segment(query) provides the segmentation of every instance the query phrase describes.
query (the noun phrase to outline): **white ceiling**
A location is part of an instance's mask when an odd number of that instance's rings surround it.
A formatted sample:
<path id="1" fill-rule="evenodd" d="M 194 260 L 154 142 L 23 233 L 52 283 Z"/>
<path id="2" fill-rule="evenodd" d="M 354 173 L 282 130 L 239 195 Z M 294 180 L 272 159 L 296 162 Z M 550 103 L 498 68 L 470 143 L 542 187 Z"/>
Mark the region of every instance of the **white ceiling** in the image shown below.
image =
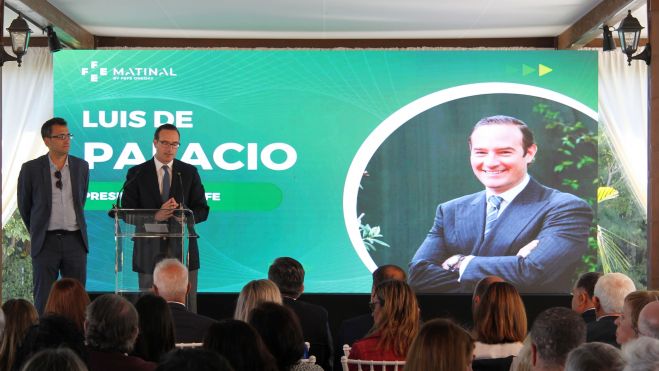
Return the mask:
<path id="1" fill-rule="evenodd" d="M 349 38 L 452 38 L 555 37 L 603 0 L 552 0 L 548 1 L 526 0 L 190 0 L 183 2 L 176 0 L 47 0 L 54 6 L 92 34 L 99 36 L 192 38 L 312 38 L 316 39 Z M 647 25 L 646 10 L 645 5 L 633 13 L 643 25 Z M 5 9 L 5 29 L 9 25 L 15 14 Z M 35 37 L 42 33 L 35 27 Z"/>

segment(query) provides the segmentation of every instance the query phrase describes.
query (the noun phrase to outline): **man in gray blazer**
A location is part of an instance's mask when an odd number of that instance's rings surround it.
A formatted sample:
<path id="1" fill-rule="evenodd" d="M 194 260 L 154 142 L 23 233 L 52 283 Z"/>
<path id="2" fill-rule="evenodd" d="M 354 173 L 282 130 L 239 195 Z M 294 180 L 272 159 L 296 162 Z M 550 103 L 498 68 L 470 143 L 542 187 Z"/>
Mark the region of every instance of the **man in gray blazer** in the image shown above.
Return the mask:
<path id="1" fill-rule="evenodd" d="M 474 284 L 487 275 L 499 276 L 523 292 L 570 292 L 571 279 L 577 265 L 586 251 L 592 212 L 587 203 L 576 196 L 543 186 L 529 176 L 527 170 L 537 151 L 532 133 L 523 121 L 509 116 L 492 116 L 480 120 L 475 126 L 469 139 L 471 165 L 475 175 L 485 187 L 484 191 L 454 199 L 438 206 L 433 227 L 411 261 L 409 273 L 409 283 L 418 292 L 470 292 Z"/>
<path id="2" fill-rule="evenodd" d="M 89 181 L 89 166 L 85 160 L 69 155 L 72 136 L 69 132 L 65 119 L 55 117 L 42 124 L 41 134 L 45 144 L 49 150 L 47 154 L 23 164 L 18 179 L 17 195 L 19 212 L 31 236 L 31 253 L 33 269 L 33 291 L 35 306 L 40 314 L 43 312 L 52 284 L 59 276 L 77 279 L 84 285 L 86 281 L 86 270 L 88 247 L 86 227 L 83 208 L 86 200 Z"/>

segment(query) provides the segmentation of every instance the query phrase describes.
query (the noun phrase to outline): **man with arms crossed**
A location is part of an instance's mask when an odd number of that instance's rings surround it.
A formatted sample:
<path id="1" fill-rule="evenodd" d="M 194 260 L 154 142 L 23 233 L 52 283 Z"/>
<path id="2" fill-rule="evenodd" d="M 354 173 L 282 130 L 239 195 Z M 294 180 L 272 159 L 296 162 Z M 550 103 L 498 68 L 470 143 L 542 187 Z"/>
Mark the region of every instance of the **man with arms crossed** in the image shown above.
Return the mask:
<path id="1" fill-rule="evenodd" d="M 72 134 L 70 134 L 65 119 L 55 117 L 45 122 L 41 128 L 42 139 L 49 150 L 47 154 L 23 164 L 18 179 L 17 195 L 19 212 L 30 234 L 33 271 L 33 292 L 36 309 L 42 314 L 53 282 L 57 280 L 58 276 L 74 278 L 85 284 L 88 247 L 86 225 L 83 208 L 86 200 L 89 181 L 89 167 L 87 162 L 82 159 L 69 155 Z"/>
<path id="2" fill-rule="evenodd" d="M 175 159 L 180 143 L 180 133 L 174 125 L 164 124 L 155 131 L 153 143 L 157 151 L 152 159 L 129 169 L 122 198 L 121 207 L 128 209 L 161 209 L 155 216 L 155 222 L 162 222 L 174 217 L 173 210 L 181 207 L 190 209 L 193 213 L 195 224 L 207 220 L 209 209 L 200 177 L 195 167 Z M 180 253 L 180 246 L 178 241 L 172 245 L 172 240 L 162 240 L 151 238 L 137 240 L 133 252 L 133 268 L 138 274 L 140 288 L 149 289 L 153 286 L 153 273 L 156 263 L 164 258 L 175 257 L 181 260 L 181 256 L 176 256 L 176 250 Z M 187 308 L 196 313 L 197 272 L 200 266 L 197 238 L 190 238 L 188 248 L 189 258 L 188 262 L 190 290 Z"/>
<path id="3" fill-rule="evenodd" d="M 532 133 L 523 121 L 508 116 L 492 116 L 480 120 L 475 126 L 468 140 L 472 170 L 485 187 L 483 191 L 446 202 L 438 206 L 433 227 L 411 261 L 409 283 L 418 292 L 469 292 L 476 282 L 487 275 L 495 275 L 514 285 L 522 292 L 544 291 L 549 292 L 568 292 L 571 287 L 571 276 L 582 255 L 586 252 L 589 229 L 592 219 L 592 211 L 587 203 L 575 196 L 543 186 L 528 175 L 528 166 L 533 160 L 537 150 Z"/>

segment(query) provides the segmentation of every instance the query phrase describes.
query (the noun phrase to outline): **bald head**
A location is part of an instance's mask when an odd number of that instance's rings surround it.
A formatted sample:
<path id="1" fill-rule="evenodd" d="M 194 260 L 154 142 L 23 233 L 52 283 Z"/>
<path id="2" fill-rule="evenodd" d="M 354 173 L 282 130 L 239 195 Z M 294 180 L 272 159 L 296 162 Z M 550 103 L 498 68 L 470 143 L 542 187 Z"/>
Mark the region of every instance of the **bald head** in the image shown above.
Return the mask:
<path id="1" fill-rule="evenodd" d="M 186 296 L 189 289 L 188 278 L 188 270 L 181 262 L 176 259 L 165 259 L 156 264 L 153 275 L 153 284 L 154 292 L 168 301 L 174 301 L 186 304 L 185 303 Z"/>
<path id="2" fill-rule="evenodd" d="M 639 332 L 643 335 L 659 339 L 659 301 L 654 301 L 644 306 L 639 315 L 638 328 L 639 326 Z"/>
<path id="3" fill-rule="evenodd" d="M 472 301 L 473 309 L 479 304 L 482 297 L 490 286 L 492 284 L 498 282 L 504 282 L 503 278 L 496 276 L 486 276 L 478 281 L 474 289 L 474 292 L 472 297 Z"/>

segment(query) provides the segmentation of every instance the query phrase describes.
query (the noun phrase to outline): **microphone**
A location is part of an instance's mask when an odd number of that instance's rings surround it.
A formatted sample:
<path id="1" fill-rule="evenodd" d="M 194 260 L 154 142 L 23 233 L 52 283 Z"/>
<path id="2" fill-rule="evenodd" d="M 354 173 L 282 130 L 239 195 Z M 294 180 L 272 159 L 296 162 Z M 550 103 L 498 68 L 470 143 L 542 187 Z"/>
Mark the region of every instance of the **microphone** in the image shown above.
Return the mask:
<path id="1" fill-rule="evenodd" d="M 181 199 L 180 208 L 183 209 L 185 204 L 184 194 L 184 190 L 182 180 L 181 172 L 179 170 L 177 173 L 179 182 L 181 195 Z"/>
<path id="2" fill-rule="evenodd" d="M 117 194 L 117 201 L 116 203 L 111 206 L 113 206 L 111 210 L 109 211 L 108 215 L 112 218 L 114 218 L 117 210 L 121 207 L 123 195 L 122 194 L 123 190 L 129 185 L 136 180 L 141 172 L 142 168 L 141 168 L 136 171 L 136 172 L 132 177 L 127 179 L 122 185 L 122 186 Z"/>

